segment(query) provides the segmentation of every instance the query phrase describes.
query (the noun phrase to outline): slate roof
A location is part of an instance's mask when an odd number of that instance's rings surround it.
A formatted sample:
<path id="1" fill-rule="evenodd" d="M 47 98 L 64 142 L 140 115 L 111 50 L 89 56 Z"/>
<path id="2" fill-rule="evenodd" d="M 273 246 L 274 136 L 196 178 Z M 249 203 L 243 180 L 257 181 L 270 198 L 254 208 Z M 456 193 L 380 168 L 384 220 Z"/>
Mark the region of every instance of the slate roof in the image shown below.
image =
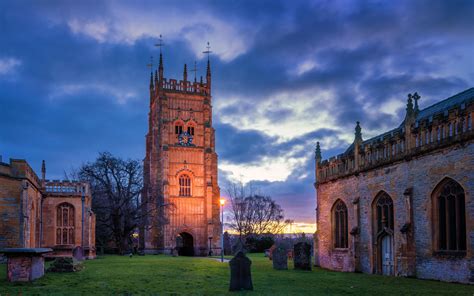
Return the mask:
<path id="1" fill-rule="evenodd" d="M 455 106 L 461 105 L 463 103 L 467 104 L 469 102 L 474 100 L 474 87 L 473 87 L 439 102 L 424 109 L 419 112 L 416 119 L 417 120 L 423 119 L 438 113 L 443 112 L 450 109 Z"/>
<path id="2" fill-rule="evenodd" d="M 474 87 L 473 87 L 439 102 L 419 111 L 415 120 L 418 121 L 451 109 L 452 107 L 459 106 L 463 104 L 467 104 L 470 102 L 474 101 Z M 402 130 L 404 125 L 404 120 L 398 127 L 389 131 L 366 140 L 362 141 L 362 146 L 373 143 L 379 139 L 382 139 L 389 134 L 397 132 Z M 344 153 L 345 154 L 352 153 L 355 144 L 351 144 L 348 148 Z"/>

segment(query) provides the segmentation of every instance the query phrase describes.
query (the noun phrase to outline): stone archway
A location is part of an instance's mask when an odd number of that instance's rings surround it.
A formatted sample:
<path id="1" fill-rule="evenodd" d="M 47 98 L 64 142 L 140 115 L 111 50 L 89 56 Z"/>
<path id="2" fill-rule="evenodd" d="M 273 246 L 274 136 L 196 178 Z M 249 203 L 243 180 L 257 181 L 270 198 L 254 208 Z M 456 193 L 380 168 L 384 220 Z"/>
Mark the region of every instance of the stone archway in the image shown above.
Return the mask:
<path id="1" fill-rule="evenodd" d="M 178 255 L 181 256 L 194 256 L 194 240 L 192 235 L 187 232 L 182 232 L 177 236 L 176 241 L 176 245 L 178 249 Z"/>

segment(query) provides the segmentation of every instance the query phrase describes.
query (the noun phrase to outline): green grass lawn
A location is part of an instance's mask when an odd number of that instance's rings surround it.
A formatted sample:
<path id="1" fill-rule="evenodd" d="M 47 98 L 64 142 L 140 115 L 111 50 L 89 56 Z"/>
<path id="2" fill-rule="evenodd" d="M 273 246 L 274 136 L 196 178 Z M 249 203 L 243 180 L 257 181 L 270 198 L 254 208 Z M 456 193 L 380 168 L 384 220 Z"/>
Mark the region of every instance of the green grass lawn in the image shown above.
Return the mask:
<path id="1" fill-rule="evenodd" d="M 228 263 L 223 263 L 207 258 L 173 257 L 161 255 L 150 255 L 142 257 L 136 256 L 132 258 L 116 256 L 107 256 L 85 262 L 85 270 L 74 273 L 48 273 L 42 278 L 32 283 L 20 284 L 11 284 L 6 281 L 6 265 L 0 265 L 0 296 L 26 295 L 220 295 L 227 294 L 230 274 Z M 425 295 L 474 295 L 474 286 L 413 279 L 351 273 L 332 272 L 317 268 L 310 272 L 290 270 L 284 271 L 273 270 L 271 262 L 261 254 L 251 254 L 254 291 L 246 294 L 261 295 Z"/>

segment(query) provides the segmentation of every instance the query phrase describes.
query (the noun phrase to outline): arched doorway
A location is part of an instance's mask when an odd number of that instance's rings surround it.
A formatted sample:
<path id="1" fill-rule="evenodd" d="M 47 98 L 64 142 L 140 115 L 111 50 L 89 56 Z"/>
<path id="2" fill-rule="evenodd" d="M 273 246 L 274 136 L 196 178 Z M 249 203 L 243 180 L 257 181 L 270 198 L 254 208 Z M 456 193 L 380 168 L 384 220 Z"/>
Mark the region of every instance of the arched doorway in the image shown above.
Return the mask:
<path id="1" fill-rule="evenodd" d="M 374 216 L 374 221 L 373 219 L 375 241 L 374 252 L 375 272 L 379 274 L 388 275 L 394 275 L 394 256 L 393 252 L 394 238 L 394 223 L 393 202 L 390 196 L 386 192 L 381 192 L 376 198 L 373 206 Z"/>
<path id="2" fill-rule="evenodd" d="M 178 249 L 178 255 L 181 256 L 194 256 L 194 249 L 193 236 L 190 234 L 186 232 L 181 232 L 176 238 L 176 246 Z"/>

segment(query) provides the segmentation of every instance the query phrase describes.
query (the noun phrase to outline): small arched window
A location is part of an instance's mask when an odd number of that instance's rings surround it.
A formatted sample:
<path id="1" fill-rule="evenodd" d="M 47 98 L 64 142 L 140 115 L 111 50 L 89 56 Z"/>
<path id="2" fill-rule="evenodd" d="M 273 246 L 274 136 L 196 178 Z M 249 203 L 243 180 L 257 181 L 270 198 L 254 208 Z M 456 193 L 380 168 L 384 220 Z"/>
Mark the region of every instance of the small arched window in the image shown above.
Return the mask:
<path id="1" fill-rule="evenodd" d="M 183 131 L 183 125 L 179 123 L 178 122 L 175 126 L 175 134 L 178 135 L 182 133 Z"/>
<path id="2" fill-rule="evenodd" d="M 187 127 L 187 130 L 188 134 L 192 135 L 193 137 L 194 135 L 195 130 L 194 126 L 190 125 Z"/>
<path id="3" fill-rule="evenodd" d="M 71 204 L 65 203 L 61 203 L 57 208 L 56 239 L 56 243 L 59 245 L 73 245 L 74 243 L 75 218 L 74 213 L 74 208 Z"/>
<path id="4" fill-rule="evenodd" d="M 334 234 L 334 248 L 348 248 L 348 225 L 347 208 L 343 201 L 338 200 L 333 207 Z"/>
<path id="5" fill-rule="evenodd" d="M 465 205 L 465 196 L 463 188 L 458 183 L 451 179 L 446 179 L 439 184 L 434 192 L 434 205 L 435 211 L 434 216 L 438 221 L 434 221 L 433 225 L 435 228 L 435 237 L 437 245 L 437 249 L 440 251 L 466 251 L 466 228 Z"/>
<path id="6" fill-rule="evenodd" d="M 189 176 L 185 174 L 182 174 L 179 178 L 179 195 L 182 196 L 191 196 L 191 180 Z"/>

